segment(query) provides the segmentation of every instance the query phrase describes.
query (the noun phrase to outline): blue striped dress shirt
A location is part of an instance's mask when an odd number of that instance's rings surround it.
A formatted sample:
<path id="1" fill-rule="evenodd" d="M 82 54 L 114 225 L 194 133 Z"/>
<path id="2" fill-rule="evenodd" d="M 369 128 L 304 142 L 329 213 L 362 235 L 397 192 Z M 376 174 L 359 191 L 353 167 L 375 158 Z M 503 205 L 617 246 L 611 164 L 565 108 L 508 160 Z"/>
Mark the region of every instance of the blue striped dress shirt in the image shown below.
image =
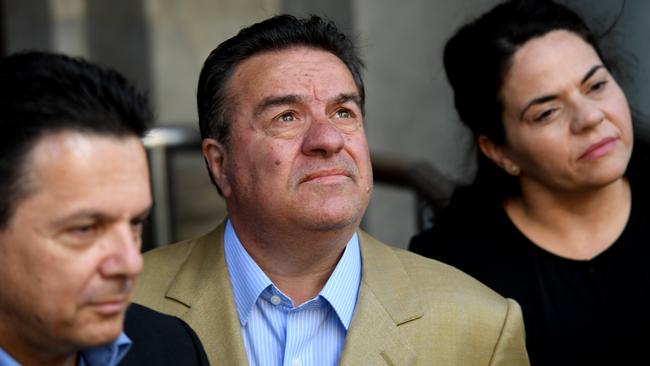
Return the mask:
<path id="1" fill-rule="evenodd" d="M 225 256 L 240 322 L 241 330 L 250 366 L 288 366 L 337 365 L 340 358 L 348 328 L 352 319 L 357 299 L 361 278 L 361 257 L 357 233 L 352 237 L 330 278 L 317 296 L 297 307 L 293 306 L 291 299 L 280 291 L 249 255 L 240 242 L 229 220 L 224 234 Z"/>
<path id="2" fill-rule="evenodd" d="M 105 345 L 81 350 L 77 359 L 77 366 L 116 366 L 127 353 L 131 346 L 131 341 L 126 334 L 122 332 L 117 339 Z M 0 366 L 22 366 L 17 361 L 12 358 L 9 354 L 0 347 Z"/>

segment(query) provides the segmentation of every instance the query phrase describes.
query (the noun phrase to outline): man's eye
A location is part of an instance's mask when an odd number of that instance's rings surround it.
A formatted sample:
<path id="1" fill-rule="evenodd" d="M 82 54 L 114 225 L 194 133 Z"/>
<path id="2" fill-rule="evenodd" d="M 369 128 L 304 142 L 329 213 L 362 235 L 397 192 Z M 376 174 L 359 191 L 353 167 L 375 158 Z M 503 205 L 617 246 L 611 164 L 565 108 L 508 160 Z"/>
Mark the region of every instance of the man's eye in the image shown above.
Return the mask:
<path id="1" fill-rule="evenodd" d="M 90 225 L 82 225 L 71 228 L 70 232 L 76 235 L 89 235 L 93 233 L 97 228 L 96 225 L 92 224 Z"/>
<path id="2" fill-rule="evenodd" d="M 283 122 L 294 122 L 296 119 L 296 117 L 294 113 L 284 113 L 280 115 L 278 119 Z"/>
<path id="3" fill-rule="evenodd" d="M 143 219 L 135 219 L 131 221 L 131 225 L 134 230 L 141 230 L 145 223 L 145 220 Z"/>
<path id="4" fill-rule="evenodd" d="M 338 118 L 342 118 L 346 119 L 348 118 L 352 118 L 352 114 L 349 110 L 345 109 L 341 109 L 336 111 L 336 117 Z"/>
<path id="5" fill-rule="evenodd" d="M 139 234 L 142 234 L 144 227 L 150 224 L 150 220 L 151 216 L 147 215 L 148 216 L 131 219 L 131 223 L 132 231 Z"/>
<path id="6" fill-rule="evenodd" d="M 77 246 L 92 242 L 97 235 L 99 235 L 101 229 L 100 225 L 96 224 L 88 224 L 86 225 L 79 225 L 73 226 L 65 230 L 64 235 L 65 233 L 64 239 L 70 244 Z"/>

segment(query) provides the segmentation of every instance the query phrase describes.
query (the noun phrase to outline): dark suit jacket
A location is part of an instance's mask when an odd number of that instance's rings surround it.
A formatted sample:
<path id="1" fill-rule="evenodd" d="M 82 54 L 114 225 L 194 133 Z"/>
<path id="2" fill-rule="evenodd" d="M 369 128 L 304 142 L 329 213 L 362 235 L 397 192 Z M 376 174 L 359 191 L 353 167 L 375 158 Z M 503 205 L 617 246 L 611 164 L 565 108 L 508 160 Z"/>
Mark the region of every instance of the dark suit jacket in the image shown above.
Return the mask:
<path id="1" fill-rule="evenodd" d="M 133 342 L 131 348 L 120 364 L 128 366 L 141 365 L 171 365 L 178 366 L 209 365 L 206 354 L 200 341 L 189 325 L 179 318 L 163 314 L 138 304 L 132 304 L 127 311 L 125 323 L 125 333 Z"/>

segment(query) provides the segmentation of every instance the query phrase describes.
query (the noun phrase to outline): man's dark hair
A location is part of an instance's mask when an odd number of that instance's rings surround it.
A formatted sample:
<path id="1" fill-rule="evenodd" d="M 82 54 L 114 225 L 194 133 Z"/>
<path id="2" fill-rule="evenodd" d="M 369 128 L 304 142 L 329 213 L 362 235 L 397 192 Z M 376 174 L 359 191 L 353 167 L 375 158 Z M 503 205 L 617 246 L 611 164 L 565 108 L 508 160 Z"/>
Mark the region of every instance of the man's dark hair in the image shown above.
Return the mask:
<path id="1" fill-rule="evenodd" d="M 483 134 L 496 144 L 505 144 L 505 131 L 502 119 L 503 111 L 503 103 L 501 92 L 504 79 L 512 64 L 512 57 L 526 42 L 556 30 L 563 30 L 573 32 L 594 48 L 607 67 L 607 61 L 603 56 L 595 36 L 578 14 L 566 7 L 550 0 L 509 0 L 498 5 L 474 21 L 462 27 L 446 44 L 443 57 L 444 65 L 448 80 L 453 89 L 455 107 L 461 119 L 470 129 L 476 138 Z M 479 155 L 476 184 L 491 187 L 492 191 L 497 190 L 501 198 L 518 194 L 519 188 L 517 180 L 504 172 L 482 154 Z"/>
<path id="2" fill-rule="evenodd" d="M 304 46 L 326 51 L 335 55 L 347 66 L 353 77 L 360 95 L 362 112 L 365 99 L 365 94 L 361 71 L 363 64 L 352 41 L 344 34 L 339 31 L 333 22 L 324 20 L 316 16 L 300 19 L 290 15 L 279 15 L 243 29 L 235 36 L 222 43 L 210 53 L 201 70 L 197 91 L 197 103 L 201 138 L 213 138 L 228 147 L 230 139 L 230 108 L 237 104 L 228 96 L 228 84 L 234 70 L 243 61 L 255 55 L 266 52 L 282 50 L 297 46 Z"/>
<path id="3" fill-rule="evenodd" d="M 6 228 L 16 206 L 29 192 L 27 181 L 28 171 L 27 161 L 30 153 L 41 137 L 58 132 L 73 131 L 97 135 L 105 135 L 118 137 L 129 136 L 141 137 L 148 129 L 153 119 L 146 97 L 140 93 L 116 71 L 98 66 L 79 58 L 73 58 L 59 54 L 32 51 L 15 54 L 0 59 L 0 230 Z"/>

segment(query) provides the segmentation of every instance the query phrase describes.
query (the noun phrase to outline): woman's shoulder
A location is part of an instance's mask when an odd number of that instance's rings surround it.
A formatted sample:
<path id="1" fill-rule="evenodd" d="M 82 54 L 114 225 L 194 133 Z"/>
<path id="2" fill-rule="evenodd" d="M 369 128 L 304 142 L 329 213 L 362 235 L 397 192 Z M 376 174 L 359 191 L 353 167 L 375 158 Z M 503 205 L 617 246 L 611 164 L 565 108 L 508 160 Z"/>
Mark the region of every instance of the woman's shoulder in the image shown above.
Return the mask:
<path id="1" fill-rule="evenodd" d="M 449 205 L 435 220 L 432 227 L 414 236 L 411 240 L 409 249 L 419 254 L 435 258 L 451 251 L 465 251 L 474 248 L 480 249 L 484 243 L 492 241 L 499 232 L 503 232 L 504 226 L 508 223 L 503 218 L 505 214 L 500 202 L 485 195 L 474 186 L 459 187 L 454 193 Z"/>

